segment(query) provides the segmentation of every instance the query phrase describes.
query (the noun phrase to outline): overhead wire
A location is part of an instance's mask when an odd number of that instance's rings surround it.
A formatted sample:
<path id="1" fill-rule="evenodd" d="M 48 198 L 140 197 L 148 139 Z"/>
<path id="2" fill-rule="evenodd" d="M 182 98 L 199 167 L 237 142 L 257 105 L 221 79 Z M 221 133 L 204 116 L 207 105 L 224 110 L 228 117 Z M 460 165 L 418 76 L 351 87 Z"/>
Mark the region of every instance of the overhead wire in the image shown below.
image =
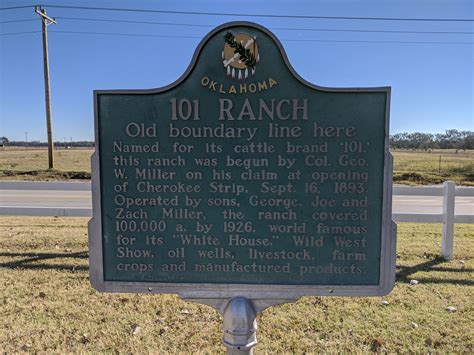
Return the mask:
<path id="1" fill-rule="evenodd" d="M 46 6 L 49 8 L 57 8 L 81 10 L 92 10 L 107 11 L 130 12 L 157 13 L 167 14 L 217 16 L 251 17 L 270 18 L 281 18 L 304 19 L 318 19 L 341 20 L 357 20 L 380 21 L 400 21 L 445 22 L 474 22 L 474 19 L 468 18 L 419 18 L 397 17 L 371 17 L 349 16 L 328 16 L 306 15 L 289 15 L 267 14 L 252 14 L 238 13 L 216 12 L 187 11 L 169 10 L 144 9 L 130 8 L 104 7 L 76 6 L 70 5 L 42 4 L 35 5 L 30 5 L 0 8 L 0 10 L 8 10 L 38 6 Z"/>
<path id="2" fill-rule="evenodd" d="M 429 34 L 474 34 L 474 32 L 464 31 L 419 31 L 397 30 L 376 30 L 352 29 L 303 28 L 284 27 L 268 27 L 273 30 L 294 31 L 328 32 L 378 33 Z M 127 20 L 58 16 L 55 18 L 64 20 L 105 22 L 162 25 L 175 26 L 203 27 L 210 28 L 214 25 L 186 23 Z M 456 42 L 434 41 L 398 41 L 366 40 L 300 39 L 282 39 L 282 41 L 295 42 L 301 42 L 368 43 L 406 43 L 447 44 L 474 44 L 473 42 Z M 51 7 L 77 9 L 90 9 L 101 10 L 124 11 L 174 13 L 191 14 L 195 15 L 199 14 L 204 15 L 210 14 L 233 15 L 242 15 L 246 16 L 246 14 L 232 14 L 182 11 L 156 10 L 93 7 L 60 5 L 47 5 Z M 122 36 L 156 37 L 169 38 L 203 38 L 196 36 L 165 35 L 143 34 L 124 33 L 106 32 L 81 31 L 53 30 L 52 32 L 62 33 Z M 1 36 L 33 33 L 37 33 L 41 31 L 25 31 L 21 32 L 0 33 Z M 33 21 L 37 19 L 20 19 L 0 22 L 0 24 L 9 23 Z M 305 17 L 312 18 L 348 19 L 348 17 L 307 16 Z M 293 15 L 253 15 L 248 16 L 275 17 L 292 17 Z M 390 19 L 388 18 L 374 18 L 350 17 L 350 19 Z M 439 19 L 408 19 L 411 20 L 441 20 Z M 400 20 L 403 18 L 389 18 L 392 20 Z M 31 5 L 14 8 L 20 8 L 31 7 Z M 456 19 L 464 21 L 468 19 Z"/>
<path id="3" fill-rule="evenodd" d="M 31 31 L 15 32 L 5 33 L 1 33 L 0 36 L 14 35 L 25 34 L 36 33 L 40 33 L 43 31 L 39 31 L 40 30 L 36 31 Z"/>
<path id="4" fill-rule="evenodd" d="M 335 40 L 313 39 L 290 39 L 280 38 L 281 41 L 286 42 L 312 42 L 335 43 L 364 43 L 407 44 L 442 44 L 455 45 L 457 44 L 470 45 L 474 44 L 474 42 L 454 42 L 432 41 L 393 41 L 371 40 Z M 52 30 L 48 33 L 63 33 L 74 34 L 97 35 L 125 36 L 140 37 L 176 38 L 185 39 L 202 39 L 204 36 L 192 36 L 170 35 L 137 34 L 129 33 L 102 32 L 84 31 L 53 30 Z M 14 35 L 34 33 L 39 33 L 42 31 L 23 31 L 25 32 L 2 33 L 0 36 Z"/>
<path id="5" fill-rule="evenodd" d="M 337 29 L 315 28 L 307 28 L 277 27 L 268 27 L 272 30 L 297 31 L 322 32 L 343 32 L 366 33 L 382 33 L 425 34 L 474 34 L 474 32 L 466 31 L 419 31 L 397 30 L 375 30 L 353 29 Z M 144 24 L 156 25 L 179 26 L 197 27 L 206 28 L 212 28 L 216 25 L 184 23 L 167 22 L 145 21 L 111 19 L 86 18 L 80 17 L 71 17 L 57 16 L 56 19 L 79 21 L 87 21 L 121 23 Z M 19 22 L 36 21 L 37 19 L 34 18 L 30 19 L 22 19 L 7 21 L 0 21 L 0 24 Z"/>
<path id="6" fill-rule="evenodd" d="M 122 33 L 108 32 L 104 32 L 82 31 L 75 31 L 55 30 L 51 30 L 47 32 L 50 33 L 63 33 L 78 34 L 101 35 L 124 36 L 150 37 L 169 38 L 195 39 L 201 39 L 204 37 L 202 36 L 192 36 L 170 35 L 164 35 L 144 34 Z"/>
<path id="7" fill-rule="evenodd" d="M 0 12 L 2 10 L 9 10 L 18 9 L 34 7 L 36 5 L 25 5 L 21 6 L 17 6 L 9 7 L 0 8 Z"/>
<path id="8" fill-rule="evenodd" d="M 138 12 L 157 13 L 172 14 L 195 15 L 220 16 L 249 17 L 276 18 L 314 19 L 348 20 L 363 20 L 386 21 L 418 21 L 463 22 L 474 22 L 474 19 L 431 18 L 407 18 L 385 17 L 364 17 L 342 16 L 327 16 L 305 15 L 288 15 L 266 14 L 252 14 L 234 13 L 212 12 L 187 11 L 167 10 L 142 9 L 126 8 L 94 7 L 82 6 L 60 5 L 48 4 L 48 8 L 64 8 L 86 10 L 116 11 L 125 12 Z"/>
<path id="9" fill-rule="evenodd" d="M 21 22 L 35 21 L 38 19 L 36 18 L 32 18 L 30 19 L 22 19 L 12 20 L 4 21 L 0 21 L 0 24 L 12 23 Z"/>
<path id="10" fill-rule="evenodd" d="M 286 42 L 312 42 L 335 43 L 373 43 L 396 44 L 449 44 L 453 45 L 458 44 L 474 44 L 474 42 L 452 42 L 430 41 L 393 41 L 371 40 L 335 40 L 313 39 L 290 39 L 280 38 L 281 41 Z M 74 34 L 97 35 L 125 36 L 140 37 L 176 38 L 185 39 L 202 39 L 204 36 L 192 36 L 170 35 L 137 34 L 129 33 L 102 32 L 86 31 L 78 31 L 56 30 L 50 30 L 49 33 L 63 33 Z M 6 33 L 1 35 L 10 35 L 32 33 L 38 33 L 42 31 L 31 31 L 29 32 Z"/>
<path id="11" fill-rule="evenodd" d="M 375 33 L 402 33 L 425 34 L 474 34 L 474 32 L 464 31 L 418 31 L 396 30 L 373 30 L 351 29 L 335 29 L 313 28 L 302 28 L 280 27 L 271 27 L 270 25 L 269 29 L 274 30 L 302 31 L 325 32 L 352 32 Z M 56 19 L 74 20 L 83 21 L 109 22 L 124 23 L 142 24 L 159 25 L 182 26 L 196 27 L 213 28 L 218 25 L 197 24 L 187 23 L 164 22 L 146 21 L 127 20 L 111 19 L 86 18 L 82 17 L 69 17 L 57 16 Z"/>

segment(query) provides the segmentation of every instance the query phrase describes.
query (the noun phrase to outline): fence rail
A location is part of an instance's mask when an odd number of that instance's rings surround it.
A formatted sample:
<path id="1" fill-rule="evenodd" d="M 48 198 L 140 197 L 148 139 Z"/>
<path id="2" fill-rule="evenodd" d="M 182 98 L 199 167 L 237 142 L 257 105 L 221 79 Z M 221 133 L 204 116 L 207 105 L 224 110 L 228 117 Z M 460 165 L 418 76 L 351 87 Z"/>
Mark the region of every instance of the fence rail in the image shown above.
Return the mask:
<path id="1" fill-rule="evenodd" d="M 443 185 L 439 186 L 421 187 L 397 186 L 393 186 L 393 195 L 414 196 L 443 196 L 442 209 L 442 213 L 429 214 L 425 213 L 393 213 L 392 217 L 395 222 L 436 223 L 443 223 L 442 236 L 442 247 L 441 253 L 444 258 L 449 260 L 453 258 L 454 228 L 454 223 L 474 224 L 474 215 L 469 215 L 455 214 L 455 196 L 463 196 L 474 197 L 474 188 L 468 187 L 456 187 L 454 182 L 450 181 L 446 181 Z M 82 208 L 78 207 L 0 207 L 0 215 L 46 216 L 92 217 L 92 209 L 86 207 Z M 47 182 L 5 182 L 0 182 L 0 190 L 37 190 L 90 191 L 91 187 L 89 182 L 80 182 L 76 183 L 66 182 L 57 182 L 53 183 Z"/>
<path id="2" fill-rule="evenodd" d="M 432 187 L 393 187 L 393 195 L 429 196 L 443 196 L 442 209 L 442 213 L 438 214 L 398 213 L 392 214 L 392 218 L 396 222 L 439 223 L 443 223 L 441 254 L 443 258 L 450 260 L 453 258 L 454 228 L 454 223 L 463 223 L 474 224 L 474 215 L 455 215 L 455 196 L 474 196 L 474 188 L 460 187 L 456 187 L 454 182 L 450 181 L 445 181 L 442 186 Z"/>

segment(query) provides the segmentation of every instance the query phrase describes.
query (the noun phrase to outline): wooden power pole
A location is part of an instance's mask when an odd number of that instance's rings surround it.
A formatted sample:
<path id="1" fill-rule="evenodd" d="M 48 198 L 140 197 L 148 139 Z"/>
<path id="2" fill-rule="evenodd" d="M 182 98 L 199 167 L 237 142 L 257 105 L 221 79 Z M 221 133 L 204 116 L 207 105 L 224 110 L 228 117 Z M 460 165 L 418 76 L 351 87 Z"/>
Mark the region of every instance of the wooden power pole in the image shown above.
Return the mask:
<path id="1" fill-rule="evenodd" d="M 47 26 L 53 23 L 56 24 L 56 20 L 46 15 L 46 10 L 39 6 L 35 6 L 35 11 L 40 17 L 42 21 L 42 30 L 43 50 L 44 70 L 45 92 L 46 116 L 47 125 L 48 147 L 48 157 L 49 169 L 54 169 L 54 158 L 53 153 L 54 147 L 52 133 L 51 103 L 50 92 L 50 83 L 49 68 L 48 49 Z"/>

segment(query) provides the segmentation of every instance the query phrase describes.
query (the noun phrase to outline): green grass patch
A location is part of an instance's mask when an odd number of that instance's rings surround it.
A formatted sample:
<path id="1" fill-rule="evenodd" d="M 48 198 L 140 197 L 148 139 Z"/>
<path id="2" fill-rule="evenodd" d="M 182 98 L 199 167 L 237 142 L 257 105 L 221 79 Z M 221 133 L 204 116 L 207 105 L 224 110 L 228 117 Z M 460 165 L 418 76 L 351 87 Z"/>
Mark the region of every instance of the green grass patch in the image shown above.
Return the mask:
<path id="1" fill-rule="evenodd" d="M 185 302 L 173 295 L 110 294 L 98 293 L 90 287 L 88 277 L 87 218 L 19 217 L 0 217 L 0 350 L 9 353 L 24 351 L 33 352 L 99 352 L 222 353 L 226 350 L 221 344 L 221 316 L 209 306 Z M 382 298 L 304 297 L 296 302 L 272 307 L 266 310 L 259 316 L 258 344 L 255 353 L 362 352 L 376 351 L 395 353 L 472 353 L 474 349 L 473 321 L 474 269 L 474 225 L 457 225 L 455 232 L 455 259 L 449 262 L 440 259 L 441 226 L 429 224 L 400 224 L 398 229 L 397 258 L 397 282 L 392 294 Z M 450 305 L 458 310 L 452 314 L 445 309 Z M 409 285 L 412 279 L 419 280 L 419 285 Z M 382 300 L 390 302 L 385 306 L 381 305 Z"/>

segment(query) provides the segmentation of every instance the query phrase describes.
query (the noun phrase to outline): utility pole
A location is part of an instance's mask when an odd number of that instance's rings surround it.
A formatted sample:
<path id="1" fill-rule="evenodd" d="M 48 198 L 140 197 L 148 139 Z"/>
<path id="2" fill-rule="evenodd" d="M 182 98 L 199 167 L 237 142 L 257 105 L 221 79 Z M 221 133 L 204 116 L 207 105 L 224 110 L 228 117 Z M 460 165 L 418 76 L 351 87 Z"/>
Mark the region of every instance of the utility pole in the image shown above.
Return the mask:
<path id="1" fill-rule="evenodd" d="M 27 139 L 28 132 L 25 132 L 25 147 L 27 151 L 28 149 L 28 137 Z"/>
<path id="2" fill-rule="evenodd" d="M 45 92 L 46 116 L 47 125 L 48 147 L 48 157 L 49 169 L 54 169 L 54 159 L 53 152 L 54 148 L 52 134 L 51 104 L 50 93 L 50 83 L 49 68 L 48 49 L 47 30 L 47 26 L 53 23 L 56 24 L 56 20 L 46 15 L 46 10 L 39 6 L 35 6 L 35 11 L 40 17 L 42 21 L 42 30 L 43 50 L 44 70 Z"/>

